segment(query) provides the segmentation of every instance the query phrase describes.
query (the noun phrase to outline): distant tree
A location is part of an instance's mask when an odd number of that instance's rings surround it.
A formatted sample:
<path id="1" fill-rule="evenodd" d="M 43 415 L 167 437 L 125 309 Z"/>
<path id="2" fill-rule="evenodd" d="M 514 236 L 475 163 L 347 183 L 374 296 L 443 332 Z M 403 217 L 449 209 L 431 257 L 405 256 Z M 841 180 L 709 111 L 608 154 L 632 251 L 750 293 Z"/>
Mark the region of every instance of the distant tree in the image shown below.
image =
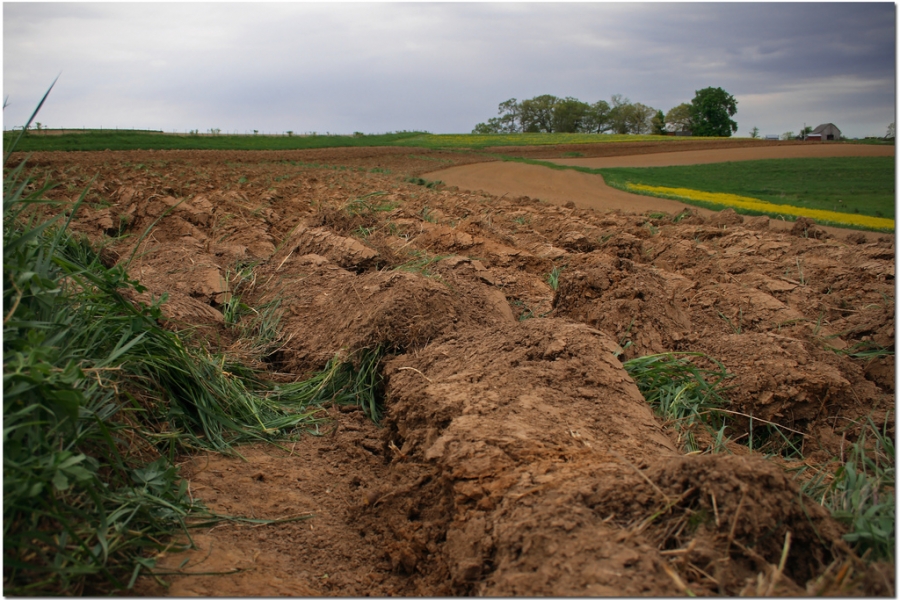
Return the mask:
<path id="1" fill-rule="evenodd" d="M 620 134 L 624 134 L 628 133 L 628 119 L 632 104 L 630 100 L 620 94 L 616 94 L 611 97 L 611 107 L 608 114 L 610 129 L 613 133 Z"/>
<path id="2" fill-rule="evenodd" d="M 500 124 L 498 118 L 491 118 L 485 123 L 478 123 L 472 131 L 472 134 L 483 135 L 496 134 L 500 133 Z"/>
<path id="3" fill-rule="evenodd" d="M 571 97 L 566 98 L 555 102 L 552 109 L 552 131 L 562 133 L 574 133 L 584 131 L 585 125 L 592 106 L 575 98 Z"/>
<path id="4" fill-rule="evenodd" d="M 886 135 L 885 133 L 885 138 L 888 139 L 894 139 L 895 137 L 895 123 L 893 122 L 888 125 Z"/>
<path id="5" fill-rule="evenodd" d="M 652 108 L 641 103 L 634 103 L 627 112 L 626 119 L 627 129 L 627 133 L 636 134 L 648 134 L 653 130 L 652 120 L 657 111 Z"/>
<path id="6" fill-rule="evenodd" d="M 42 129 L 42 123 L 38 122 L 35 122 L 35 126 L 38 131 L 41 131 Z"/>
<path id="7" fill-rule="evenodd" d="M 789 131 L 784 133 L 781 135 L 782 140 L 791 140 L 795 139 L 795 135 L 793 131 Z"/>
<path id="8" fill-rule="evenodd" d="M 660 109 L 652 119 L 652 130 L 655 135 L 666 135 L 667 131 L 666 126 L 666 121 L 664 113 Z"/>
<path id="9" fill-rule="evenodd" d="M 603 133 L 609 130 L 611 126 L 610 121 L 610 105 L 606 101 L 600 100 L 592 105 L 585 118 L 583 125 L 585 133 Z"/>
<path id="10" fill-rule="evenodd" d="M 294 132 L 291 130 L 287 130 L 286 133 L 288 137 L 292 137 Z"/>
<path id="11" fill-rule="evenodd" d="M 253 134 L 256 135 L 258 135 L 258 130 L 253 130 Z"/>
<path id="12" fill-rule="evenodd" d="M 520 113 L 519 105 L 515 97 L 499 104 L 498 109 L 500 127 L 501 133 L 514 133 L 521 132 Z"/>
<path id="13" fill-rule="evenodd" d="M 759 137 L 759 128 L 755 126 L 751 129 L 751 130 L 750 134 L 751 138 L 755 139 Z"/>
<path id="14" fill-rule="evenodd" d="M 544 132 L 549 133 L 553 132 L 553 108 L 561 100 L 554 96 L 546 94 L 522 101 L 519 105 L 519 118 L 523 132 Z"/>
<path id="15" fill-rule="evenodd" d="M 700 136 L 707 136 L 730 137 L 732 133 L 737 131 L 737 123 L 730 118 L 736 114 L 737 110 L 736 106 L 737 102 L 733 97 L 721 88 L 708 87 L 697 91 L 691 103 L 691 118 L 693 126 L 693 135 Z"/>
<path id="16" fill-rule="evenodd" d="M 804 126 L 800 131 L 800 133 L 798 137 L 802 140 L 806 140 L 809 134 L 813 131 L 813 127 L 804 125 Z"/>
<path id="17" fill-rule="evenodd" d="M 687 103 L 683 103 L 671 109 L 666 114 L 665 120 L 668 126 L 674 131 L 692 131 L 691 110 L 691 104 Z"/>
<path id="18" fill-rule="evenodd" d="M 472 133 L 477 134 L 486 134 L 517 133 L 522 131 L 519 120 L 519 106 L 516 98 L 512 98 L 498 105 L 498 113 L 500 116 L 489 119 L 486 123 L 481 123 L 477 124 Z"/>

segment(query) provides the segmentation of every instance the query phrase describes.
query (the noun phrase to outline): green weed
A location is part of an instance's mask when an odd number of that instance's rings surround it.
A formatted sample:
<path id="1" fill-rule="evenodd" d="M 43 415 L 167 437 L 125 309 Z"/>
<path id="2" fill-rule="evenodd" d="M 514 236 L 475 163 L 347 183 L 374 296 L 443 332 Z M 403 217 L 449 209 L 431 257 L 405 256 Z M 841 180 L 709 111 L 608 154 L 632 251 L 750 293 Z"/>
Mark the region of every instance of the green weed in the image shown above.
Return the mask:
<path id="1" fill-rule="evenodd" d="M 404 180 L 407 182 L 423 186 L 430 189 L 438 186 L 443 184 L 441 180 L 433 181 L 426 180 L 422 178 L 416 177 L 411 177 Z"/>
<path id="2" fill-rule="evenodd" d="M 718 315 L 728 324 L 733 334 L 741 334 L 743 331 L 743 319 L 742 306 L 739 310 L 737 317 L 737 325 L 728 317 L 723 313 L 721 311 L 717 311 Z"/>
<path id="3" fill-rule="evenodd" d="M 862 556 L 871 560 L 894 560 L 896 540 L 895 523 L 895 458 L 894 441 L 887 428 L 890 421 L 888 416 L 880 429 L 870 418 L 866 418 L 860 438 L 851 445 L 844 461 L 833 475 L 823 470 L 801 484 L 801 492 L 828 509 L 836 519 L 848 526 L 849 532 L 843 536 Z M 803 475 L 807 466 L 797 470 L 797 476 Z"/>
<path id="4" fill-rule="evenodd" d="M 432 223 L 437 223 L 437 219 L 434 215 L 434 211 L 430 207 L 426 206 L 420 211 L 421 217 L 426 221 Z"/>
<path id="5" fill-rule="evenodd" d="M 429 267 L 446 258 L 453 255 L 436 255 L 430 256 L 424 251 L 415 250 L 411 253 L 415 258 L 393 268 L 397 270 L 421 274 L 426 277 L 435 277 L 435 274 L 430 271 Z"/>
<path id="6" fill-rule="evenodd" d="M 344 210 L 352 216 L 373 214 L 379 212 L 385 212 L 395 209 L 397 205 L 389 202 L 385 203 L 376 202 L 369 199 L 388 194 L 383 191 L 376 191 L 351 200 L 344 206 Z"/>
<path id="7" fill-rule="evenodd" d="M 657 414 L 675 427 L 688 450 L 693 452 L 698 449 L 692 435 L 691 428 L 697 425 L 719 429 L 723 424 L 721 413 L 715 410 L 727 403 L 721 392 L 721 384 L 728 376 L 723 365 L 700 353 L 663 353 L 640 357 L 626 361 L 623 366 L 635 382 L 644 397 Z M 717 369 L 703 369 L 693 364 L 688 357 L 704 358 L 717 364 Z"/>
<path id="8" fill-rule="evenodd" d="M 547 282 L 554 291 L 557 291 L 559 286 L 559 278 L 561 273 L 565 268 L 565 266 L 561 267 L 554 267 L 551 272 L 547 274 L 546 278 Z"/>

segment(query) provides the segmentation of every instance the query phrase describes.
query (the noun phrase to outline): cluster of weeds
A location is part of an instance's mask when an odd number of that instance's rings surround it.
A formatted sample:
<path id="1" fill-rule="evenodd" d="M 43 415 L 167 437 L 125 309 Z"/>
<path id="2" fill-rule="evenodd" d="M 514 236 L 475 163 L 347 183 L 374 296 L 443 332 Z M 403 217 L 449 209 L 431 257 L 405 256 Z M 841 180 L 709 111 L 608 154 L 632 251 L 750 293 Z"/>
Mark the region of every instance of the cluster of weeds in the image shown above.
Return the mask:
<path id="1" fill-rule="evenodd" d="M 869 360 L 886 356 L 893 356 L 896 351 L 892 348 L 883 346 L 871 341 L 863 341 L 854 343 L 850 348 L 841 349 L 831 348 L 835 353 L 845 355 L 856 359 Z"/>
<path id="2" fill-rule="evenodd" d="M 889 418 L 885 418 L 884 426 L 878 427 L 869 416 L 863 424 L 862 432 L 856 442 L 852 444 L 834 473 L 820 471 L 801 485 L 803 493 L 828 509 L 835 518 L 848 526 L 849 531 L 843 538 L 852 544 L 860 555 L 871 560 L 894 560 L 896 540 L 895 523 L 895 459 L 894 440 L 888 429 Z M 810 467 L 804 466 L 797 470 L 798 477 L 803 476 Z"/>
<path id="3" fill-rule="evenodd" d="M 437 219 L 434 215 L 434 210 L 427 206 L 424 206 L 420 212 L 422 219 L 430 223 L 437 223 Z"/>
<path id="4" fill-rule="evenodd" d="M 717 311 L 719 317 L 723 319 L 729 326 L 733 334 L 739 334 L 743 333 L 743 317 L 742 306 L 736 316 L 737 324 L 730 318 L 720 311 Z"/>
<path id="5" fill-rule="evenodd" d="M 237 263 L 233 271 L 229 268 L 225 273 L 225 279 L 227 287 L 226 292 L 227 297 L 222 306 L 222 311 L 225 323 L 230 326 L 236 325 L 244 315 L 253 312 L 251 308 L 242 301 L 240 293 L 246 285 L 251 285 L 255 281 L 254 264 L 245 264 Z"/>
<path id="6" fill-rule="evenodd" d="M 378 423 L 383 415 L 383 380 L 379 365 L 386 351 L 381 347 L 359 351 L 355 361 L 348 360 L 340 356 L 333 358 L 324 369 L 310 378 L 296 383 L 277 385 L 268 393 L 270 399 L 301 403 L 308 406 L 327 404 L 350 405 L 358 405 L 373 422 Z"/>
<path id="7" fill-rule="evenodd" d="M 384 203 L 378 202 L 372 199 L 388 194 L 383 191 L 376 191 L 351 200 L 344 206 L 344 210 L 351 216 L 366 215 L 371 215 L 378 212 L 385 212 L 393 210 L 398 206 L 394 203 L 388 202 Z"/>
<path id="8" fill-rule="evenodd" d="M 696 425 L 722 431 L 724 420 L 719 409 L 727 403 L 721 392 L 721 385 L 728 375 L 723 365 L 700 353 L 678 353 L 671 352 L 644 356 L 625 361 L 622 365 L 635 382 L 644 397 L 658 415 L 675 428 L 686 449 L 692 452 L 698 449 L 693 430 Z M 688 357 L 703 358 L 716 364 L 717 369 L 706 369 L 696 366 Z"/>
<path id="9" fill-rule="evenodd" d="M 554 291 L 557 291 L 559 286 L 559 278 L 561 273 L 565 268 L 565 266 L 561 267 L 554 267 L 551 272 L 547 274 L 546 281 Z"/>
<path id="10" fill-rule="evenodd" d="M 680 221 L 693 215 L 693 212 L 689 209 L 685 209 L 676 215 L 672 219 L 674 223 L 679 223 Z"/>
<path id="11" fill-rule="evenodd" d="M 415 258 L 394 267 L 394 270 L 397 270 L 421 274 L 426 277 L 438 277 L 431 271 L 429 267 L 446 258 L 453 255 L 433 255 L 429 256 L 427 252 L 420 250 L 412 250 L 411 255 Z"/>
<path id="12" fill-rule="evenodd" d="M 549 312 L 541 313 L 536 313 L 532 307 L 531 307 L 521 299 L 514 299 L 511 304 L 519 310 L 518 321 L 524 321 L 533 318 L 545 318 Z"/>
<path id="13" fill-rule="evenodd" d="M 443 184 L 441 180 L 433 181 L 426 180 L 422 178 L 416 177 L 410 177 L 404 180 L 407 182 L 423 186 L 427 188 L 434 188 Z"/>
<path id="14" fill-rule="evenodd" d="M 361 225 L 353 231 L 353 234 L 360 238 L 365 239 L 372 235 L 375 232 L 376 228 L 372 227 L 368 227 Z"/>

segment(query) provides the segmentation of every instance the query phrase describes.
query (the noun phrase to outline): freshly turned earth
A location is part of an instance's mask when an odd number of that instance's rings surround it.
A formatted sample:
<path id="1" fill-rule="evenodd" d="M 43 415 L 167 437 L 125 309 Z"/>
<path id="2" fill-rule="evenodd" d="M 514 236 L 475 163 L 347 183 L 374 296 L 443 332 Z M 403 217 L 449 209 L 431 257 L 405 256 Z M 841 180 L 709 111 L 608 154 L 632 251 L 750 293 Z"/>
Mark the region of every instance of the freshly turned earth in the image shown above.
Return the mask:
<path id="1" fill-rule="evenodd" d="M 894 595 L 893 565 L 865 567 L 841 539 L 845 528 L 800 493 L 796 473 L 834 472 L 835 462 L 861 432 L 852 422 L 869 415 L 879 424 L 894 417 L 894 355 L 865 360 L 848 356 L 858 344 L 894 349 L 895 247 L 893 236 L 863 233 L 696 210 L 675 222 L 684 205 L 609 190 L 598 176 L 495 161 L 479 153 L 393 148 L 355 148 L 289 152 L 161 151 L 34 154 L 28 159 L 39 181 L 47 176 L 60 183 L 49 196 L 74 201 L 90 182 L 91 192 L 72 227 L 107 245 L 100 255 L 108 265 L 130 260 L 129 273 L 149 289 L 138 300 L 169 293 L 163 310 L 168 328 L 193 328 L 196 342 L 241 357 L 246 345 L 221 314 L 237 266 L 253 265 L 254 277 L 236 290 L 250 306 L 281 298 L 283 345 L 262 367 L 280 381 L 299 379 L 323 367 L 334 355 L 379 346 L 391 349 L 383 363 L 385 418 L 375 426 L 355 407 L 330 408 L 324 426 L 282 444 L 241 447 L 243 458 L 201 453 L 179 460 L 192 494 L 220 513 L 263 519 L 311 518 L 270 525 L 226 523 L 192 534 L 196 549 L 159 556 L 167 588 L 141 576 L 137 593 L 156 596 L 573 595 L 658 596 L 764 594 Z M 734 419 L 726 452 L 685 455 L 674 427 L 656 418 L 621 365 L 625 359 L 667 351 L 701 352 L 725 364 Z M 583 162 L 616 159 L 636 166 L 714 151 L 729 161 L 815 148 L 855 150 L 864 146 L 733 142 L 637 143 L 494 149 L 489 151 L 552 159 L 577 149 Z M 766 458 L 745 445 L 751 416 L 795 430 L 805 458 Z M 395 267 L 434 256 L 426 271 Z M 432 188 L 405 181 L 413 176 L 445 183 Z M 775 576 L 789 532 L 791 541 L 783 572 Z M 546 276 L 562 268 L 555 292 Z M 714 440 L 698 435 L 702 448 Z"/>

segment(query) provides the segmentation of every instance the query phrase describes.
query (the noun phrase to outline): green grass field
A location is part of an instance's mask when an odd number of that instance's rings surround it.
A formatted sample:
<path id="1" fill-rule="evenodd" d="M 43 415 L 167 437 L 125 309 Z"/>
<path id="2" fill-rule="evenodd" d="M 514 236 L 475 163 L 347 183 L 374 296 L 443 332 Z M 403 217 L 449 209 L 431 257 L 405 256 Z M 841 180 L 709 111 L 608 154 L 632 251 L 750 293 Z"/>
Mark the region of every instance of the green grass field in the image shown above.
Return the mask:
<path id="1" fill-rule="evenodd" d="M 895 219 L 895 170 L 894 159 L 890 157 L 836 157 L 832 158 L 807 158 L 732 162 L 702 165 L 647 168 L 621 168 L 597 170 L 612 187 L 624 188 L 626 183 L 687 188 L 709 192 L 734 194 L 758 199 L 777 204 Z"/>
<path id="2" fill-rule="evenodd" d="M 380 134 L 280 136 L 258 135 L 184 135 L 132 130 L 77 130 L 70 133 L 52 134 L 38 134 L 31 132 L 23 136 L 16 149 L 22 151 L 86 151 L 151 149 L 156 150 L 176 149 L 193 150 L 280 150 L 313 149 L 336 147 L 362 147 L 385 146 L 415 147 L 431 149 L 468 149 L 477 150 L 498 146 L 520 146 L 658 141 L 674 143 L 697 138 L 644 135 L 550 134 L 510 134 L 500 135 L 448 134 L 432 134 L 424 132 L 400 132 Z M 8 148 L 20 132 L 4 132 L 4 145 Z"/>

